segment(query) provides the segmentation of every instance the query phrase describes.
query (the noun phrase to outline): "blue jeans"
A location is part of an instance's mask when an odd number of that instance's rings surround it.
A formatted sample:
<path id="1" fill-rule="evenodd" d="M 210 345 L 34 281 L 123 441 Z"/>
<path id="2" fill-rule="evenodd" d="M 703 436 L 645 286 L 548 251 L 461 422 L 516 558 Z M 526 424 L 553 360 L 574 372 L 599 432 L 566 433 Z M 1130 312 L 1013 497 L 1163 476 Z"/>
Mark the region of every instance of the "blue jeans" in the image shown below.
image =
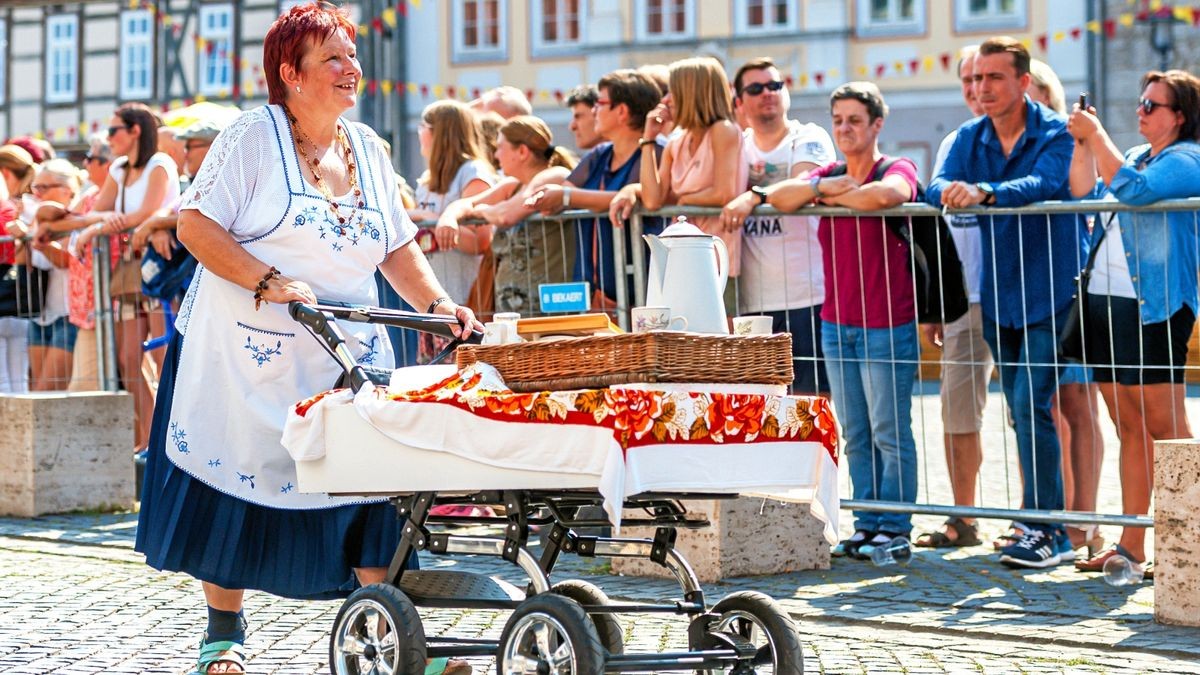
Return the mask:
<path id="1" fill-rule="evenodd" d="M 918 484 L 916 450 L 911 424 L 912 397 L 919 356 L 918 335 L 915 322 L 892 328 L 869 329 L 823 322 L 821 331 L 823 352 L 833 402 L 841 424 L 854 499 L 915 502 Z M 911 529 L 911 514 L 854 511 L 856 529 L 907 535 Z"/>
<path id="2" fill-rule="evenodd" d="M 1006 328 L 984 315 L 984 337 L 992 351 L 999 370 L 1002 390 L 1014 422 L 1019 460 L 1023 476 L 1022 508 L 1045 510 L 1060 510 L 1065 507 L 1061 469 L 1061 448 L 1051 413 L 1051 398 L 1058 385 L 1060 367 L 1053 365 L 1056 361 L 1058 327 L 1065 321 L 1066 309 L 1057 316 L 1020 328 Z M 1048 529 L 1061 529 L 1061 523 L 1037 523 Z"/>

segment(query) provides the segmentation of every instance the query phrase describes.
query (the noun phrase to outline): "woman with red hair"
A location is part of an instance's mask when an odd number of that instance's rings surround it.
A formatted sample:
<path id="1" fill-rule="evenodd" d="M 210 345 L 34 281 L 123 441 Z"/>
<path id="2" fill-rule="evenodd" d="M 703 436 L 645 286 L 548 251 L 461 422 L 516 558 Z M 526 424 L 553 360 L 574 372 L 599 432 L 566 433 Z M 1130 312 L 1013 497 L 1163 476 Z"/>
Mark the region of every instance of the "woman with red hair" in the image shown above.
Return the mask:
<path id="1" fill-rule="evenodd" d="M 355 102 L 362 73 L 355 52 L 355 30 L 344 11 L 322 2 L 293 8 L 274 22 L 264 41 L 264 62 L 271 104 L 246 112 L 221 132 L 182 202 L 177 236 L 200 263 L 181 308 L 160 383 L 146 468 L 136 547 L 156 569 L 182 571 L 202 581 L 209 617 L 197 668 L 202 673 L 244 672 L 245 622 L 242 613 L 245 588 L 296 598 L 344 597 L 357 584 L 381 583 L 399 540 L 401 524 L 386 501 L 299 493 L 293 462 L 280 442 L 286 413 L 295 402 L 331 387 L 340 371 L 318 342 L 299 334 L 287 311 L 289 301 L 329 300 L 377 305 L 376 267 L 411 305 L 457 318 L 460 328 L 482 329 L 471 310 L 448 298 L 414 240 L 415 228 L 405 211 L 386 150 L 372 130 L 341 117 Z M 382 326 L 346 327 L 348 347 L 360 363 L 389 367 L 394 355 Z"/>

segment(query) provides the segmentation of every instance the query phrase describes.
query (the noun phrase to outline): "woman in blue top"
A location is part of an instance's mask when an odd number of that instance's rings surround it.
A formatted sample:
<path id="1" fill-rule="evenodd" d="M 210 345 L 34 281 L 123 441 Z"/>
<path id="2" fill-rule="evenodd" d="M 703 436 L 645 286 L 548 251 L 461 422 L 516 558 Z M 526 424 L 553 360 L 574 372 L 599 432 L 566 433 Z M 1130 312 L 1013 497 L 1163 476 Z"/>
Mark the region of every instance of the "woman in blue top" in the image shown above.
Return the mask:
<path id="1" fill-rule="evenodd" d="M 1090 336 L 1088 357 L 1119 435 L 1123 507 L 1126 514 L 1147 514 L 1153 481 L 1153 440 L 1191 437 L 1184 404 L 1184 370 L 1188 340 L 1195 325 L 1197 308 L 1197 213 L 1192 211 L 1119 213 L 1116 219 L 1099 219 L 1093 231 L 1093 246 L 1098 246 L 1088 290 L 1090 297 L 1087 329 Z M 1070 166 L 1071 193 L 1078 198 L 1093 192 L 1099 179 L 1105 189 L 1123 203 L 1141 206 L 1165 199 L 1200 196 L 1200 144 L 1200 80 L 1185 71 L 1149 72 L 1143 78 L 1141 99 L 1136 110 L 1139 132 L 1149 142 L 1121 154 L 1098 121 L 1095 108 L 1075 108 L 1067 129 L 1077 141 Z M 1124 528 L 1119 544 L 1075 566 L 1082 571 L 1100 571 L 1109 558 L 1120 555 L 1141 566 L 1145 560 L 1144 528 Z"/>

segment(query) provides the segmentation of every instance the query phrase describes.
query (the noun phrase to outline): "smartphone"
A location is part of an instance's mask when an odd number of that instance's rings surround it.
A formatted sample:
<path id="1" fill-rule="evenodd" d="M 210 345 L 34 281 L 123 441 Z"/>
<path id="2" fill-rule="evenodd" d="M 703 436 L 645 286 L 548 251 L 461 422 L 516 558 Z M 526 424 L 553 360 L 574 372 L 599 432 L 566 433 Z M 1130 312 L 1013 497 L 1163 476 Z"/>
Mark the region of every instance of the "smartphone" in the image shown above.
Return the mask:
<path id="1" fill-rule="evenodd" d="M 1088 111 L 1088 96 L 1087 92 L 1081 92 L 1079 96 L 1079 102 L 1078 100 L 1079 109 L 1083 111 Z"/>

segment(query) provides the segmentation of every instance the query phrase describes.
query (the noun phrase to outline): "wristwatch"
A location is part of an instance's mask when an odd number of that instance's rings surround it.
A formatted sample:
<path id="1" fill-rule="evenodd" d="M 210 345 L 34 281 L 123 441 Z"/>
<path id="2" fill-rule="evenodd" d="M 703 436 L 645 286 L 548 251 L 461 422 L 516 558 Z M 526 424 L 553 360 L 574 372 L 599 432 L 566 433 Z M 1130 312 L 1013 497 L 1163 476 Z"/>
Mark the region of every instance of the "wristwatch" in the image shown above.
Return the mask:
<path id="1" fill-rule="evenodd" d="M 759 201 L 759 205 L 766 205 L 768 202 L 768 193 L 764 187 L 758 185 L 750 187 L 750 191 L 758 197 Z"/>
<path id="2" fill-rule="evenodd" d="M 984 195 L 983 205 L 994 205 L 996 200 L 993 186 L 987 183 L 981 182 L 976 183 L 976 188 L 980 190 Z"/>

